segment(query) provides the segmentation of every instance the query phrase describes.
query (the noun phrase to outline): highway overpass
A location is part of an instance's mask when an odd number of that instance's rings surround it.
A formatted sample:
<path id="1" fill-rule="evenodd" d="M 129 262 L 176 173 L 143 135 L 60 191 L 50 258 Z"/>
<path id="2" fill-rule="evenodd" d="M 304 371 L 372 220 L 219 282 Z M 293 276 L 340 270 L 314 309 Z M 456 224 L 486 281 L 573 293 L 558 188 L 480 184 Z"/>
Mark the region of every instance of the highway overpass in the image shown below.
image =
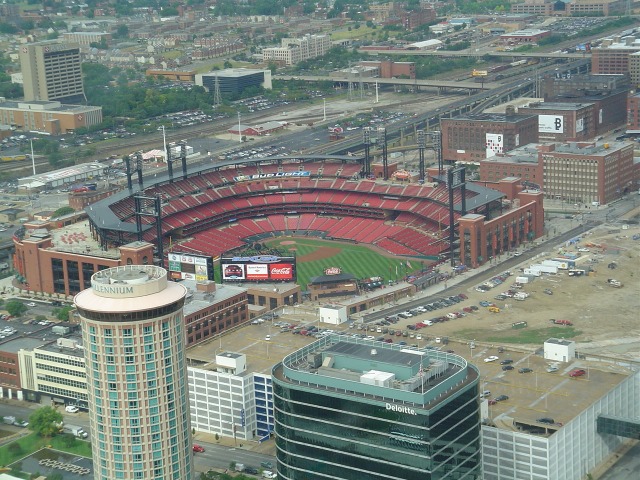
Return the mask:
<path id="1" fill-rule="evenodd" d="M 273 78 L 280 80 L 322 81 L 331 81 L 335 83 L 356 83 L 386 85 L 399 85 L 413 87 L 418 89 L 421 87 L 428 87 L 437 88 L 440 93 L 452 90 L 466 90 L 473 94 L 483 90 L 487 90 L 490 88 L 482 84 L 468 81 L 455 82 L 457 81 L 430 80 L 426 79 L 422 80 L 414 79 L 388 78 L 362 77 L 355 75 L 348 75 L 337 73 L 329 76 L 324 76 L 320 75 L 316 76 L 283 76 L 279 75 Z"/>
<path id="2" fill-rule="evenodd" d="M 500 57 L 517 59 L 526 58 L 559 59 L 575 60 L 577 59 L 590 58 L 591 54 L 586 52 L 580 53 L 536 52 L 494 51 L 482 52 L 460 51 L 452 51 L 438 50 L 434 51 L 426 50 L 408 50 L 404 49 L 386 50 L 379 50 L 359 49 L 358 53 L 369 54 L 373 56 L 380 55 L 424 56 L 449 57 L 481 57 L 485 55 Z"/>

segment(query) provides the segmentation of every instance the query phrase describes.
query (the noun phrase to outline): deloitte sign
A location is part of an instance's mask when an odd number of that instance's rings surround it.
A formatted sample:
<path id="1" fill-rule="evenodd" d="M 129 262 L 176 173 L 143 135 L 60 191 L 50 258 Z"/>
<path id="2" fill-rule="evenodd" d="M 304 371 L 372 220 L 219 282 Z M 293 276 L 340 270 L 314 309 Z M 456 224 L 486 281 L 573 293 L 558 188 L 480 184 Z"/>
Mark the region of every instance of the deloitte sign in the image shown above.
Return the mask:
<path id="1" fill-rule="evenodd" d="M 397 412 L 414 415 L 418 415 L 414 409 L 404 406 L 387 403 L 386 404 L 386 410 L 391 411 Z"/>

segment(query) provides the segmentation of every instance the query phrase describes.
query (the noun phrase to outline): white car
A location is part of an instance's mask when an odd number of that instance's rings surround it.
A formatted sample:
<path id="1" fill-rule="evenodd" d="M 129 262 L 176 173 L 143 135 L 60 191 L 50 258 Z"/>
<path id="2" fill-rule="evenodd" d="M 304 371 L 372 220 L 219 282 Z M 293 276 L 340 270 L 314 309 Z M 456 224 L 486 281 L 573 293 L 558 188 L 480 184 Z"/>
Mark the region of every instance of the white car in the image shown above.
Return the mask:
<path id="1" fill-rule="evenodd" d="M 271 340 L 271 336 L 270 335 L 266 335 L 265 337 L 265 341 L 269 341 Z"/>
<path id="2" fill-rule="evenodd" d="M 589 252 L 591 251 L 587 248 L 578 248 L 578 252 L 582 252 L 584 253 Z"/>
<path id="3" fill-rule="evenodd" d="M 76 406 L 72 405 L 68 405 L 65 407 L 65 411 L 69 413 L 77 413 L 79 412 L 79 408 Z"/>
<path id="4" fill-rule="evenodd" d="M 36 303 L 32 302 L 30 302 L 26 304 L 26 306 L 31 307 L 35 307 L 36 305 Z"/>
<path id="5" fill-rule="evenodd" d="M 277 478 L 277 474 L 271 471 L 266 470 L 262 472 L 262 477 L 266 479 L 273 479 Z"/>
<path id="6" fill-rule="evenodd" d="M 499 357 L 495 356 L 490 356 L 484 359 L 485 364 L 486 363 L 493 362 L 499 360 Z"/>

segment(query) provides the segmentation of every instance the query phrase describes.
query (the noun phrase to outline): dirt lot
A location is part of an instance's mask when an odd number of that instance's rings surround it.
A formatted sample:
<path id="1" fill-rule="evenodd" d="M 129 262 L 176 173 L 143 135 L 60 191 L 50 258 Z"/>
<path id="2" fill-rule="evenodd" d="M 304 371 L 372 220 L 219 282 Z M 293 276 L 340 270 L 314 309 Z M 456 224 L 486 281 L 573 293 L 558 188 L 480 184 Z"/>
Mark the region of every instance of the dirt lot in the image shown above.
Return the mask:
<path id="1" fill-rule="evenodd" d="M 583 252 L 576 268 L 593 269 L 589 276 L 576 277 L 568 276 L 566 270 L 560 270 L 557 275 L 542 276 L 522 289 L 531 295 L 525 301 L 505 300 L 494 300 L 495 295 L 507 291 L 519 272 L 514 269 L 513 274 L 506 282 L 487 292 L 476 292 L 475 287 L 458 291 L 467 294 L 469 299 L 452 307 L 426 313 L 411 319 L 411 323 L 461 309 L 472 304 L 477 306 L 481 300 L 493 302 L 500 308 L 500 313 L 490 313 L 486 307 L 463 318 L 437 324 L 421 331 L 432 339 L 436 336 L 447 336 L 465 341 L 474 340 L 497 344 L 510 343 L 539 347 L 545 339 L 553 336 L 576 340 L 581 350 L 640 359 L 640 306 L 638 272 L 640 253 L 640 240 L 632 240 L 633 235 L 640 235 L 640 227 L 634 226 L 627 230 L 602 226 L 586 233 L 578 244 L 566 248 L 566 252 L 577 252 L 577 248 L 588 248 L 590 252 Z M 555 257 L 564 246 L 560 246 L 554 251 L 549 251 L 535 259 L 523 260 L 520 267 L 527 267 L 544 259 Z M 551 318 L 570 320 L 574 326 L 551 325 Z M 623 283 L 623 288 L 612 288 L 606 282 L 611 277 Z M 521 329 L 512 329 L 511 324 L 525 320 L 529 327 Z M 542 292 L 549 288 L 554 294 L 548 295 Z M 607 265 L 614 262 L 617 268 L 609 269 Z M 605 248 L 596 248 L 590 244 L 600 245 Z"/>

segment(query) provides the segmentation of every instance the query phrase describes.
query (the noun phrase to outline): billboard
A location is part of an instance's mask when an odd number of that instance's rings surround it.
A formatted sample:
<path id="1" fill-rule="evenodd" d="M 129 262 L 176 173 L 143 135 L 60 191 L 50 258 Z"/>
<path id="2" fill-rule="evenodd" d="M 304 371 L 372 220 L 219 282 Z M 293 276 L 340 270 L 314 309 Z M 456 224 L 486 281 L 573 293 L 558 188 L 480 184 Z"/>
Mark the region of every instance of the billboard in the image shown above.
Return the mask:
<path id="1" fill-rule="evenodd" d="M 539 115 L 539 133 L 564 133 L 563 116 L 553 115 Z"/>
<path id="2" fill-rule="evenodd" d="M 296 261 L 295 257 L 284 257 L 272 255 L 257 255 L 248 257 L 223 257 L 220 259 L 221 269 L 221 278 L 223 282 L 242 282 L 246 281 L 255 282 L 296 281 Z"/>
<path id="3" fill-rule="evenodd" d="M 503 139 L 503 135 L 501 134 L 486 133 L 485 152 L 486 158 L 494 157 L 496 153 L 503 153 L 504 142 Z"/>
<path id="4" fill-rule="evenodd" d="M 176 280 L 192 280 L 199 281 L 214 280 L 214 274 L 213 261 L 212 257 L 208 256 L 176 252 L 168 253 L 168 265 L 169 277 Z"/>

